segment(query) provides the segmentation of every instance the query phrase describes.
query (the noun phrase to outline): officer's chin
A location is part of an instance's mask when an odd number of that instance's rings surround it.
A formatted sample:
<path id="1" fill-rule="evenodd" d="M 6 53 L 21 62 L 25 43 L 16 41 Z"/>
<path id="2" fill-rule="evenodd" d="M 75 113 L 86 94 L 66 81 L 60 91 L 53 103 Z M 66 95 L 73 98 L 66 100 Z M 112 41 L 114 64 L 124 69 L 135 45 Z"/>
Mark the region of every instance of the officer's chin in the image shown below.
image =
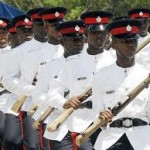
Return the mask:
<path id="1" fill-rule="evenodd" d="M 34 36 L 26 36 L 26 41 L 30 41 L 33 37 Z"/>
<path id="2" fill-rule="evenodd" d="M 3 40 L 1 41 L 0 42 L 0 48 L 5 48 L 7 45 L 6 39 L 5 41 Z"/>

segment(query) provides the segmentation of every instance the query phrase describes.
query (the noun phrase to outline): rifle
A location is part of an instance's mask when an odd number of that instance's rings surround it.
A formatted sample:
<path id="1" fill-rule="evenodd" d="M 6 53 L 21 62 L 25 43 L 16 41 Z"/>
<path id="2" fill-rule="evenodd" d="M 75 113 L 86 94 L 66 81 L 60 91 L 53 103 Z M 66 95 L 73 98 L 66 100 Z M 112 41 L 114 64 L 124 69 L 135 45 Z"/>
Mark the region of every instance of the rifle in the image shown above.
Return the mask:
<path id="1" fill-rule="evenodd" d="M 136 51 L 136 54 L 140 51 L 146 46 L 150 43 L 150 37 L 149 37 L 139 45 Z"/>
<path id="2" fill-rule="evenodd" d="M 33 116 L 36 111 L 37 111 L 38 107 L 38 106 L 33 104 L 31 108 L 30 107 L 29 112 L 30 116 Z"/>
<path id="3" fill-rule="evenodd" d="M 111 111 L 113 115 L 114 116 L 115 116 L 123 110 L 128 104 L 132 102 L 137 95 L 143 90 L 146 88 L 148 88 L 148 86 L 150 83 L 150 73 L 149 76 L 146 78 L 135 88 L 127 95 L 127 99 L 123 102 L 121 102 L 123 103 L 119 102 L 113 107 Z M 84 132 L 77 136 L 76 140 L 76 144 L 79 146 L 89 137 L 100 127 L 105 123 L 108 122 L 103 118 L 101 117 L 95 121 L 93 125 L 92 125 L 84 131 Z"/>
<path id="4" fill-rule="evenodd" d="M 40 120 L 41 117 L 42 119 L 44 114 L 47 113 L 47 116 L 48 114 L 49 111 L 49 113 L 49 115 L 50 115 L 52 111 L 50 111 L 47 109 L 43 114 L 43 115 L 41 115 L 38 119 L 33 126 L 36 128 L 37 128 L 37 124 L 39 124 L 41 123 L 37 121 Z M 89 5 L 87 4 L 84 10 L 81 14 L 87 12 L 91 9 L 91 6 L 87 6 Z M 33 115 L 36 111 L 38 109 L 33 109 L 37 106 L 36 105 L 30 109 L 30 114 Z M 76 19 L 79 20 L 80 20 L 80 16 Z M 46 116 L 45 120 L 47 118 Z M 54 109 L 53 108 L 53 110 L 54 110 Z M 43 119 L 43 121 L 44 121 L 44 120 Z M 35 124 L 36 124 L 36 125 L 35 126 Z M 47 110 L 48 112 L 47 111 L 46 113 Z"/>
<path id="5" fill-rule="evenodd" d="M 38 128 L 43 121 L 49 116 L 54 109 L 55 108 L 53 108 L 49 106 L 43 114 L 33 123 L 32 127 L 36 129 L 38 129 Z"/>
<path id="6" fill-rule="evenodd" d="M 13 106 L 12 106 L 11 110 L 15 112 L 16 113 L 18 113 L 23 105 L 27 97 L 25 96 L 22 96 L 18 97 L 18 98 Z"/>
<path id="7" fill-rule="evenodd" d="M 53 132 L 57 130 L 62 123 L 74 112 L 74 108 L 70 108 L 66 110 L 62 113 L 62 114 L 51 123 L 48 125 L 47 129 L 49 132 Z M 85 91 L 80 95 L 76 97 L 82 102 L 86 100 L 86 99 L 92 95 L 92 88 L 90 87 L 86 88 Z"/>

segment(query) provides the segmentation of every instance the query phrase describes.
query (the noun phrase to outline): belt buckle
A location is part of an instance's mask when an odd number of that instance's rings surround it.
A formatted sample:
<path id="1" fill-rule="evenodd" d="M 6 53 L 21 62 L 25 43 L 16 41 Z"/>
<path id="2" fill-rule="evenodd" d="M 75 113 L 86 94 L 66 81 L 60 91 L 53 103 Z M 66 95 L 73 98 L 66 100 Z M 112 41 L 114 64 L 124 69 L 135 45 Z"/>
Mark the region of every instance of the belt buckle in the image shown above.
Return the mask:
<path id="1" fill-rule="evenodd" d="M 126 119 L 122 119 L 122 126 L 126 128 L 132 127 L 133 125 L 133 120 L 128 118 Z"/>

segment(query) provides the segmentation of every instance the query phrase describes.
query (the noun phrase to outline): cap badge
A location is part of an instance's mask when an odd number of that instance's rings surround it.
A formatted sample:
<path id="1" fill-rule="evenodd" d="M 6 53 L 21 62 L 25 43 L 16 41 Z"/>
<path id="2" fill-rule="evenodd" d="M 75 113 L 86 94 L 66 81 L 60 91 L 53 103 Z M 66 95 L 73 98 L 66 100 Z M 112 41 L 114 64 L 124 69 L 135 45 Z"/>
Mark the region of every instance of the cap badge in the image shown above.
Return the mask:
<path id="1" fill-rule="evenodd" d="M 3 20 L 0 20 L 0 24 L 3 24 Z"/>
<path id="2" fill-rule="evenodd" d="M 75 31 L 79 31 L 80 29 L 81 28 L 77 25 L 75 28 Z"/>
<path id="3" fill-rule="evenodd" d="M 56 11 L 55 13 L 55 17 L 59 17 L 60 13 L 59 15 L 59 12 Z"/>
<path id="4" fill-rule="evenodd" d="M 25 23 L 28 23 L 29 21 L 28 17 L 27 19 L 26 17 L 24 20 Z"/>
<path id="5" fill-rule="evenodd" d="M 138 15 L 143 16 L 143 12 L 142 11 L 138 13 L 140 14 Z"/>
<path id="6" fill-rule="evenodd" d="M 127 31 L 131 31 L 132 29 L 132 28 L 129 24 L 126 28 Z"/>
<path id="7" fill-rule="evenodd" d="M 101 22 L 102 19 L 99 15 L 96 19 L 97 22 Z"/>

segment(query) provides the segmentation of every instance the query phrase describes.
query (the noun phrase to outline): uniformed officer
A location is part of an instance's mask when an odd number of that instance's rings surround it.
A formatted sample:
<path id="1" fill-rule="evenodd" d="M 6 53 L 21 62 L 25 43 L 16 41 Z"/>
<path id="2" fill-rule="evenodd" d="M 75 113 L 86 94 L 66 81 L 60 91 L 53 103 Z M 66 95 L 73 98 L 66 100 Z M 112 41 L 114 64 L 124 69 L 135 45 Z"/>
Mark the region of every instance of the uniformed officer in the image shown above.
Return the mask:
<path id="1" fill-rule="evenodd" d="M 15 57 L 14 56 L 18 55 L 18 48 L 21 49 L 21 46 L 24 50 L 23 46 L 26 41 L 31 40 L 32 36 L 33 36 L 32 27 L 32 23 L 27 15 L 23 15 L 13 18 L 12 23 L 15 27 L 17 32 L 19 42 L 19 46 L 18 46 L 15 48 L 12 49 L 14 50 L 10 52 L 8 57 L 5 59 L 10 60 L 10 61 L 6 63 L 5 61 L 5 66 L 7 69 L 7 70 L 4 75 L 3 78 L 7 77 L 20 69 L 18 63 L 19 59 L 22 60 L 20 57 Z M 13 149 L 21 149 L 22 147 L 22 128 L 21 119 L 22 121 L 21 113 L 19 116 L 13 113 L 12 112 L 9 108 L 10 108 L 11 103 L 15 97 L 13 91 L 6 103 L 4 112 L 6 113 L 5 126 L 4 139 L 5 137 L 5 148 L 6 150 Z M 6 89 L 7 89 L 7 86 L 5 87 L 5 83 L 4 81 L 3 84 Z M 14 29 L 13 30 L 14 32 Z"/>
<path id="2" fill-rule="evenodd" d="M 9 32 L 9 40 L 11 47 L 11 49 L 16 47 L 20 44 L 19 43 L 17 32 L 15 27 L 12 22 L 12 19 L 8 26 Z"/>
<path id="3" fill-rule="evenodd" d="M 139 64 L 135 63 L 135 56 L 137 45 L 137 40 L 138 36 L 137 35 L 142 24 L 139 20 L 133 19 L 126 19 L 122 20 L 119 20 L 111 23 L 106 27 L 109 32 L 113 37 L 114 46 L 117 54 L 117 59 L 115 63 L 111 65 L 97 73 L 93 80 L 93 110 L 95 114 L 99 114 L 103 116 L 109 123 L 106 128 L 104 127 L 97 140 L 95 146 L 96 150 L 102 149 L 101 150 L 133 150 L 133 149 L 138 150 L 146 150 L 150 149 L 148 140 L 144 140 L 149 138 L 150 129 L 148 125 L 149 121 L 148 117 L 149 109 L 147 109 L 147 104 L 149 100 L 148 96 L 149 94 L 149 89 L 146 89 L 136 97 L 134 101 L 133 101 L 125 108 L 114 118 L 112 122 L 111 123 L 112 118 L 112 112 L 107 108 L 113 108 L 119 101 L 122 102 L 127 98 L 127 94 L 140 83 L 148 76 L 149 71 L 143 68 Z M 147 137 L 143 138 L 140 137 Z"/>
<path id="4" fill-rule="evenodd" d="M 2 65 L 6 61 L 3 57 L 3 55 L 9 51 L 10 50 L 10 46 L 7 44 L 9 43 L 8 38 L 8 24 L 10 21 L 6 18 L 0 18 L 0 53 L 1 63 L 2 66 L 0 70 L 0 77 L 2 81 L 3 74 L 4 68 L 5 70 L 5 65 Z M 0 106 L 0 121 L 1 119 L 0 128 L 0 148 L 1 150 L 4 143 L 4 132 L 5 120 L 5 116 L 2 111 L 3 111 L 5 103 L 6 103 L 6 99 L 7 97 L 5 93 L 6 93 L 6 91 L 3 87 L 1 83 L 0 90 L 0 99 L 1 97 Z"/>
<path id="5" fill-rule="evenodd" d="M 139 33 L 140 37 L 138 40 L 138 45 L 139 45 L 145 41 L 146 39 L 150 38 L 150 35 L 148 31 L 149 25 L 150 13 L 150 9 L 140 8 L 138 9 L 134 9 L 129 11 L 128 14 L 130 18 L 140 19 L 141 20 L 143 24 L 141 28 Z M 148 69 L 150 69 L 150 54 L 149 52 L 150 44 L 146 45 L 136 56 L 136 61 L 141 64 L 144 65 L 142 66 Z"/>
<path id="6" fill-rule="evenodd" d="M 87 43 L 87 44 L 85 52 L 86 52 L 85 55 L 88 59 L 91 59 L 91 64 L 90 62 L 91 68 L 93 63 L 93 73 L 94 73 L 98 70 L 109 65 L 113 63 L 115 59 L 110 55 L 110 52 L 105 50 L 105 46 L 106 42 L 108 39 L 108 34 L 106 30 L 105 29 L 106 25 L 109 23 L 111 18 L 112 18 L 113 14 L 109 12 L 103 11 L 89 11 L 91 12 L 84 13 L 81 15 L 81 19 L 85 22 L 86 27 Z M 99 134 L 100 130 L 97 130 L 91 137 L 94 146 L 94 144 L 96 139 L 98 134 Z"/>
<path id="7" fill-rule="evenodd" d="M 60 98 L 58 98 L 59 103 L 58 101 L 57 105 L 55 105 L 55 99 L 52 103 L 48 101 L 47 101 L 49 105 L 56 108 L 61 109 L 62 107 L 60 104 L 62 99 L 65 100 L 67 99 L 65 98 L 64 97 L 64 93 L 66 90 L 66 89 L 70 91 L 69 96 L 70 94 L 72 95 L 73 94 L 72 87 L 71 89 L 68 85 L 70 85 L 72 79 L 75 79 L 77 84 L 80 81 L 76 79 L 84 77 L 81 75 L 82 76 L 75 74 L 80 72 L 79 70 L 85 65 L 81 65 L 83 66 L 79 68 L 80 65 L 85 63 L 81 63 L 82 59 L 82 54 L 81 54 L 83 47 L 83 38 L 84 40 L 83 34 L 85 29 L 82 21 L 68 21 L 65 23 L 63 23 L 59 25 L 57 29 L 61 33 L 63 37 L 62 39 L 65 51 L 65 55 L 64 56 L 66 59 L 66 63 L 64 67 L 59 75 L 57 79 L 53 80 L 55 81 L 51 83 L 49 90 L 49 98 L 51 98 L 51 94 L 54 92 L 55 86 L 60 92 Z M 52 149 L 73 149 L 72 138 L 71 140 L 71 135 L 74 135 L 70 132 L 68 132 L 68 128 L 67 130 L 64 124 L 64 130 L 61 130 L 61 127 L 55 135 L 53 133 L 49 133 L 46 129 L 44 136 L 47 138 L 52 140 L 51 143 Z M 78 88 L 76 84 L 74 87 L 74 88 Z M 57 94 L 55 98 L 57 99 Z M 63 83 L 65 83 L 64 87 L 63 84 Z M 72 77 L 72 73 L 74 74 Z M 67 82 L 68 84 L 66 87 Z M 82 74 L 84 72 L 83 70 Z M 70 72 L 71 74 L 68 73 Z"/>

